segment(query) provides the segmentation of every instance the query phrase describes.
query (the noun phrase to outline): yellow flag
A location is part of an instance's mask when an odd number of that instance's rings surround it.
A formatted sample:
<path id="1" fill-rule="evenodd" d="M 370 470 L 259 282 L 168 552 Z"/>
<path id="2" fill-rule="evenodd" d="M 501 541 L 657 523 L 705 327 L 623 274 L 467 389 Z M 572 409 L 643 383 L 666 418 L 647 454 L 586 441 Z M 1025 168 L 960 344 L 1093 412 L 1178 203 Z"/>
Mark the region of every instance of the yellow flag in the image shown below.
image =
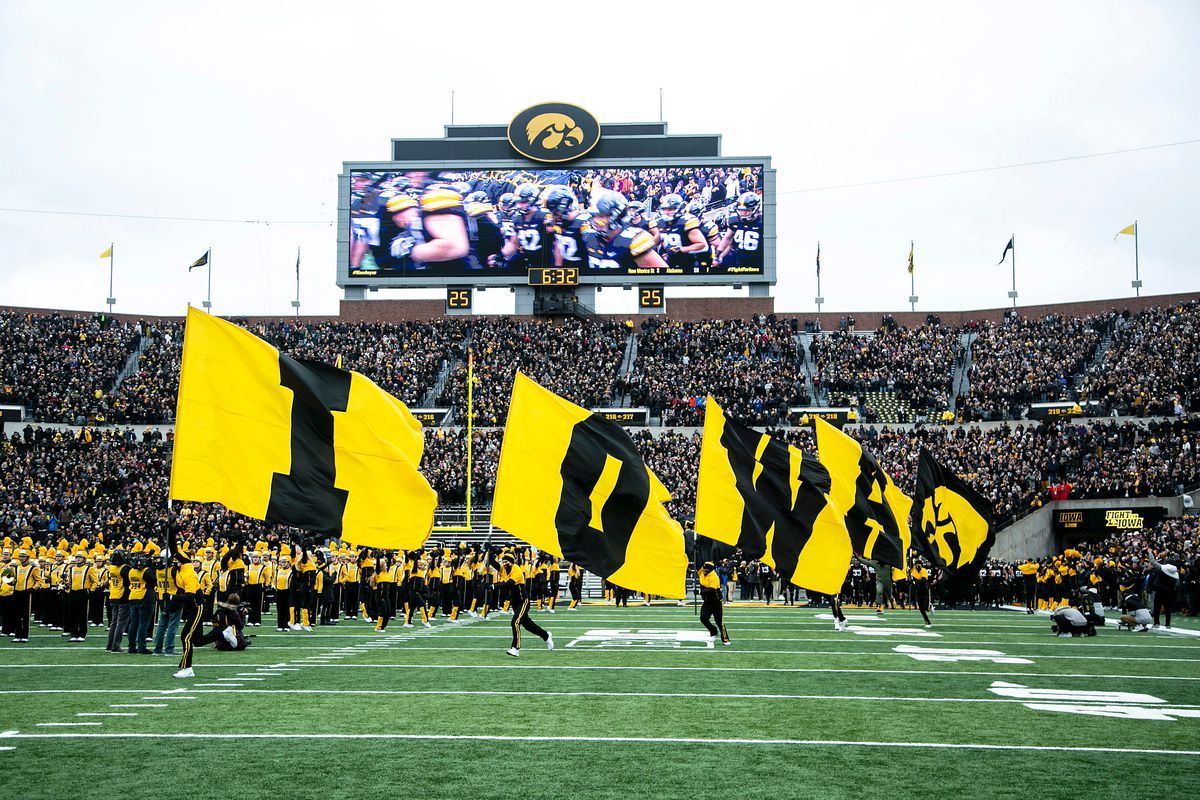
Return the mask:
<path id="1" fill-rule="evenodd" d="M 1133 223 L 1120 230 L 1117 235 L 1136 235 L 1136 223 Z"/>
<path id="2" fill-rule="evenodd" d="M 113 247 L 111 244 L 110 247 L 100 254 L 99 258 L 101 259 L 110 258 L 113 254 Z"/>
<path id="3" fill-rule="evenodd" d="M 889 566 L 904 568 L 910 535 L 907 519 L 912 501 L 899 490 L 870 453 L 861 447 L 858 442 L 817 416 L 815 426 L 820 461 L 829 472 L 832 480 L 831 497 L 835 506 L 844 511 L 846 523 L 855 551 L 867 558 Z"/>
<path id="4" fill-rule="evenodd" d="M 421 426 L 404 404 L 360 374 L 289 357 L 242 328 L 189 307 L 183 351 L 170 486 L 172 499 L 220 503 L 232 510 L 254 518 L 325 533 L 367 547 L 408 550 L 422 546 L 432 527 L 437 495 L 418 470 L 424 444 Z"/>
<path id="5" fill-rule="evenodd" d="M 663 506 L 671 495 L 641 458 L 628 434 L 618 425 L 565 400 L 518 372 L 514 381 L 496 481 L 491 519 L 493 524 L 539 549 L 570 561 L 625 588 L 677 599 L 684 596 L 687 564 L 682 529 Z"/>
<path id="6" fill-rule="evenodd" d="M 843 515 L 830 500 L 830 475 L 816 457 L 727 417 L 711 396 L 706 402 L 695 514 L 696 534 L 739 547 L 747 558 L 760 558 L 793 584 L 825 594 L 839 593 L 852 559 L 852 546 Z"/>

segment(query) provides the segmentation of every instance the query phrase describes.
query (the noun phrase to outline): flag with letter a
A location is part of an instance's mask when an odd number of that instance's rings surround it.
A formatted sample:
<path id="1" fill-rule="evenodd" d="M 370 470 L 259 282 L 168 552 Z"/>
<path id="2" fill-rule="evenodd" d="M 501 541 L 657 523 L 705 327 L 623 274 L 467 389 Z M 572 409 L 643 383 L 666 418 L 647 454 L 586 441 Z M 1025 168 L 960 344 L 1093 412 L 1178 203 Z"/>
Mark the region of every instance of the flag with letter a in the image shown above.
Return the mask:
<path id="1" fill-rule="evenodd" d="M 853 439 L 819 417 L 814 417 L 819 459 L 829 472 L 832 482 L 831 496 L 835 507 L 844 511 L 846 523 L 855 552 L 879 563 L 903 569 L 910 536 L 908 522 L 911 500 L 897 487 L 871 454 Z"/>
<path id="2" fill-rule="evenodd" d="M 684 597 L 687 563 L 682 529 L 663 506 L 671 495 L 640 457 L 631 438 L 620 426 L 561 398 L 517 371 L 504 433 L 492 509 L 492 523 L 535 547 L 578 564 L 624 588 L 675 598 Z"/>
<path id="3" fill-rule="evenodd" d="M 955 474 L 943 468 L 923 446 L 919 455 L 916 495 L 914 501 L 913 522 L 917 529 L 914 546 L 934 564 L 949 572 L 983 562 L 995 541 L 991 504 Z"/>
<path id="4" fill-rule="evenodd" d="M 852 558 L 852 546 L 843 515 L 829 497 L 831 482 L 829 473 L 814 456 L 728 418 L 713 398 L 707 398 L 696 503 L 695 526 L 696 534 L 739 547 L 747 558 L 760 558 L 796 585 L 827 594 L 839 593 Z"/>
<path id="5" fill-rule="evenodd" d="M 418 470 L 424 444 L 421 426 L 404 404 L 361 375 L 317 362 L 291 358 L 241 327 L 189 307 L 184 340 L 169 494 L 172 499 L 219 503 L 246 516 L 328 534 L 362 546 L 391 549 L 418 549 L 432 530 L 436 494 Z"/>

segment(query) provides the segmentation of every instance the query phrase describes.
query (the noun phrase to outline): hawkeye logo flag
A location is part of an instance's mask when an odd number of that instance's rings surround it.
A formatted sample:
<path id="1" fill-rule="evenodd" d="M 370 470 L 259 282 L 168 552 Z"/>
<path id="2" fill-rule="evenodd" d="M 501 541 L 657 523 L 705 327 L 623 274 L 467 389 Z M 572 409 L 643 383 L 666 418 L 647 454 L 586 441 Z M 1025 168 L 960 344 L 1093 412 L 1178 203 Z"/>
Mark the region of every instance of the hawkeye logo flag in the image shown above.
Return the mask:
<path id="1" fill-rule="evenodd" d="M 748 558 L 760 558 L 796 585 L 827 594 L 839 593 L 851 561 L 852 547 L 844 516 L 830 500 L 831 479 L 827 470 L 813 456 L 727 417 L 712 397 L 707 399 L 694 524 L 697 534 L 741 548 Z"/>
<path id="2" fill-rule="evenodd" d="M 515 378 L 503 441 L 493 500 L 492 523 L 539 549 L 566 559 L 624 588 L 674 598 L 684 597 L 687 563 L 682 529 L 663 506 L 671 495 L 641 458 L 628 434 L 619 426 L 552 393 L 518 371 Z"/>
<path id="3" fill-rule="evenodd" d="M 832 484 L 831 497 L 835 506 L 844 511 L 846 524 L 854 550 L 866 558 L 888 566 L 904 569 L 910 535 L 908 519 L 912 501 L 899 490 L 869 452 L 865 450 L 853 439 L 822 419 L 814 419 L 820 461 L 830 473 Z"/>
<path id="4" fill-rule="evenodd" d="M 980 495 L 955 474 L 942 468 L 925 448 L 920 449 L 913 520 L 918 529 L 914 544 L 931 562 L 949 572 L 983 562 L 995 541 L 990 504 Z"/>
<path id="5" fill-rule="evenodd" d="M 421 426 L 404 405 L 362 375 L 316 362 L 291 358 L 246 330 L 194 308 L 189 308 L 183 350 L 170 487 L 172 499 L 222 503 L 229 509 L 257 519 L 324 533 L 362 546 L 389 549 L 419 549 L 431 531 L 437 496 L 418 469 L 424 445 Z"/>
<path id="6" fill-rule="evenodd" d="M 601 132 L 600 124 L 591 113 L 577 106 L 559 102 L 551 102 L 537 105 L 526 109 L 517 114 L 508 126 L 507 137 L 512 147 L 520 154 L 535 161 L 546 163 L 559 163 L 576 159 L 588 153 L 599 143 Z"/>

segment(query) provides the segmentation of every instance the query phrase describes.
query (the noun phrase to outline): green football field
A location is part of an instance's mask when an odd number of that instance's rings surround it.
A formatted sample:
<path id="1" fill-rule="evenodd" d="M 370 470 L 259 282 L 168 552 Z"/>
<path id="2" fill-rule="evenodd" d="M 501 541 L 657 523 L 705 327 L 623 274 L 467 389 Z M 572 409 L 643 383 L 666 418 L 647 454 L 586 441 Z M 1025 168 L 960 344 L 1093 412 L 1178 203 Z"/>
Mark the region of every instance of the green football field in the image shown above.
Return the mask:
<path id="1" fill-rule="evenodd" d="M 197 652 L 195 680 L 176 680 L 168 658 L 105 653 L 99 628 L 81 645 L 38 627 L 27 646 L 0 641 L 0 798 L 126 797 L 243 798 L 505 797 L 813 797 L 1099 798 L 1182 797 L 1195 791 L 1200 742 L 1200 638 L 1179 633 L 1104 631 L 1093 639 L 1057 639 L 1044 618 L 1004 611 L 936 612 L 932 632 L 923 630 L 918 613 L 849 610 L 851 630 L 837 634 L 823 609 L 729 607 L 726 619 L 733 646 L 709 648 L 693 609 L 665 605 L 624 609 L 592 605 L 533 617 L 555 635 L 555 651 L 526 634 L 520 659 L 507 657 L 509 618 L 374 633 L 364 622 L 346 622 L 308 634 L 258 628 L 251 649 L 242 653 Z"/>

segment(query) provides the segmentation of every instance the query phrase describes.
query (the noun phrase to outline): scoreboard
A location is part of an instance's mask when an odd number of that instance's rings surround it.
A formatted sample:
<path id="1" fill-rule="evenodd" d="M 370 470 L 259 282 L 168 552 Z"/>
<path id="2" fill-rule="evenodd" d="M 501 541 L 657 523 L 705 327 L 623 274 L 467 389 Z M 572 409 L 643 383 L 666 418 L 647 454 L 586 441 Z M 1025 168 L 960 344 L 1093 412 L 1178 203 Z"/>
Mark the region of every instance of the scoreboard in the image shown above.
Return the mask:
<path id="1" fill-rule="evenodd" d="M 665 123 L 600 123 L 580 108 L 556 102 L 520 112 L 509 125 L 447 126 L 443 139 L 393 139 L 391 161 L 345 161 L 339 178 L 338 283 L 348 299 L 366 299 L 367 291 L 382 288 L 445 288 L 447 313 L 470 313 L 475 288 L 506 287 L 530 297 L 557 290 L 589 298 L 600 287 L 634 288 L 642 313 L 662 312 L 668 287 L 748 285 L 752 296 L 765 296 L 776 281 L 775 173 L 769 157 L 722 157 L 719 135 L 667 135 Z"/>

